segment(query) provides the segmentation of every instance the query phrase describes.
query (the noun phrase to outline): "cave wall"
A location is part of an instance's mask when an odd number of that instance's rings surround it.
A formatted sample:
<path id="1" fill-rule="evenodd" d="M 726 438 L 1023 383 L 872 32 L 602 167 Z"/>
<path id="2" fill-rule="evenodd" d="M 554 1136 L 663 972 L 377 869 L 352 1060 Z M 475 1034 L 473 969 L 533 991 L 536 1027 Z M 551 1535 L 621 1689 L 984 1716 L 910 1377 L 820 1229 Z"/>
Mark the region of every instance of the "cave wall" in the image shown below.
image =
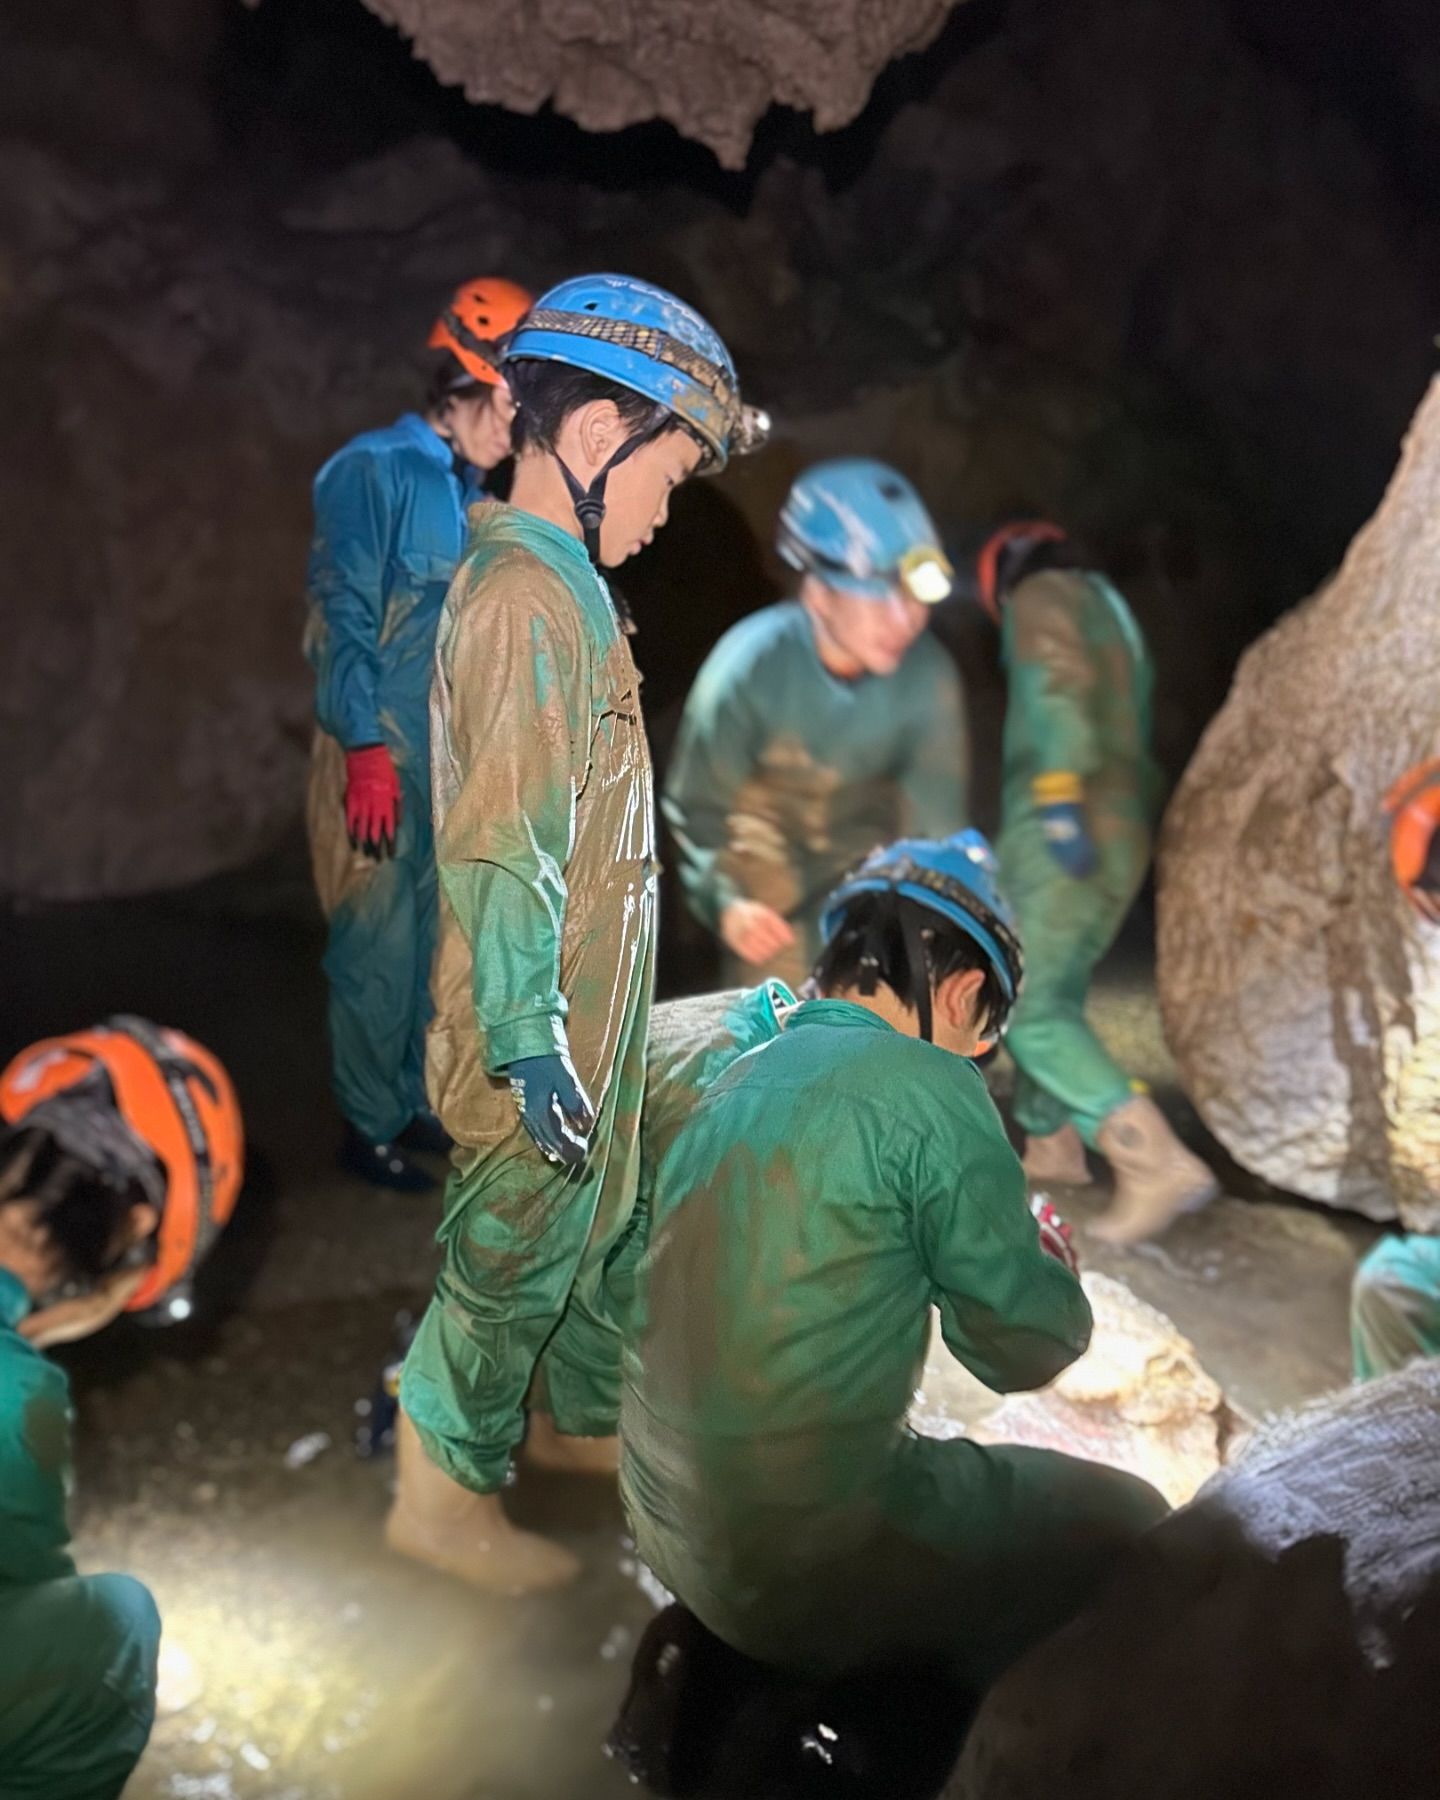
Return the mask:
<path id="1" fill-rule="evenodd" d="M 777 416 L 777 445 L 679 502 L 668 536 L 627 572 L 652 718 L 663 737 L 702 651 L 733 617 L 774 595 L 779 573 L 764 549 L 788 478 L 811 455 L 854 450 L 889 456 L 918 481 L 958 555 L 1010 510 L 1054 512 L 1077 530 L 1129 593 L 1158 653 L 1160 750 L 1177 775 L 1254 632 L 1321 576 L 1375 501 L 1429 367 L 1433 246 L 1383 142 L 1246 28 L 1239 0 L 1163 9 L 1140 0 L 966 0 L 929 51 L 887 70 L 858 121 L 827 138 L 784 111 L 765 115 L 745 171 L 729 174 L 660 124 L 599 138 L 556 118 L 520 119 L 438 87 L 402 41 L 351 0 L 12 1 L 0 21 L 0 589 L 11 642 L 0 680 L 0 893 L 57 898 L 151 890 L 249 861 L 298 818 L 308 735 L 309 677 L 298 652 L 310 474 L 340 441 L 411 403 L 424 373 L 423 337 L 438 300 L 458 277 L 495 267 L 538 286 L 583 266 L 620 266 L 675 287 L 705 309 L 734 346 L 747 389 Z M 977 677 L 983 775 L 997 712 L 992 650 L 972 613 L 939 622 Z"/>

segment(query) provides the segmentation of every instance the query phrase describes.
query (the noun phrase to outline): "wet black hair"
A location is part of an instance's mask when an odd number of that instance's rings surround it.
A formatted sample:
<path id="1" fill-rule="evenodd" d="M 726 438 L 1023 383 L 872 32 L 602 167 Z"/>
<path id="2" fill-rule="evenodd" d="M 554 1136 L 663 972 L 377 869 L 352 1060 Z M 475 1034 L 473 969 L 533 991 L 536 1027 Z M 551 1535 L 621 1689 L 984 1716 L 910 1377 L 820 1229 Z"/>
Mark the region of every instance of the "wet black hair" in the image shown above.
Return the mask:
<path id="1" fill-rule="evenodd" d="M 505 364 L 505 375 L 518 408 L 512 434 L 517 453 L 534 448 L 554 454 L 558 437 L 566 419 L 582 407 L 602 400 L 614 403 L 628 432 L 660 434 L 667 421 L 673 421 L 675 429 L 685 428 L 662 404 L 597 374 L 565 364 L 532 358 L 524 358 Z"/>
<path id="2" fill-rule="evenodd" d="M 27 1203 L 36 1207 L 38 1222 L 62 1257 L 61 1282 L 68 1284 L 92 1282 L 112 1270 L 122 1258 L 113 1250 L 133 1207 L 147 1203 L 147 1195 L 138 1182 L 109 1176 L 64 1149 L 47 1130 L 22 1126 L 0 1130 L 0 1205 Z"/>
<path id="3" fill-rule="evenodd" d="M 1087 565 L 1087 559 L 1077 544 L 1069 536 L 1059 539 L 1016 538 L 1001 549 L 996 572 L 996 591 L 1001 599 L 1022 580 L 1045 571 L 1084 569 Z"/>
<path id="4" fill-rule="evenodd" d="M 1008 1011 L 1004 990 L 989 958 L 977 941 L 935 910 L 892 892 L 858 894 L 848 907 L 840 927 L 822 951 L 811 977 L 820 994 L 828 996 L 849 990 L 871 993 L 879 982 L 889 987 L 904 1007 L 919 1011 L 919 982 L 926 972 L 913 970 L 907 943 L 906 917 L 925 949 L 931 993 L 952 975 L 975 969 L 985 976 L 977 996 L 977 1018 L 985 1029 Z"/>
<path id="5" fill-rule="evenodd" d="M 469 398 L 482 393 L 488 396 L 492 389 L 491 384 L 477 381 L 452 353 L 447 350 L 440 354 L 429 376 L 424 397 L 424 410 L 427 415 L 440 412 L 448 400 L 455 398 Z"/>

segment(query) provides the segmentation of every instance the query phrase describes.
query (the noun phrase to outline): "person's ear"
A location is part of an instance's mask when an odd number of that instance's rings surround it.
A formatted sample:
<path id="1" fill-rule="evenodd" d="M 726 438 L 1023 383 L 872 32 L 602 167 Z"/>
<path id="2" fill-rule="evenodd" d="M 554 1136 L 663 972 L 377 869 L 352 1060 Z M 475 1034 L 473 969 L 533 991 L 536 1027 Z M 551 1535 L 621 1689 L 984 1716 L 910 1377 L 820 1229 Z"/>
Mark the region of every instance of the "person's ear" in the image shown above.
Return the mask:
<path id="1" fill-rule="evenodd" d="M 621 444 L 623 425 L 618 408 L 612 401 L 601 400 L 592 402 L 581 408 L 575 416 L 581 450 L 587 462 L 595 468 L 603 467 Z"/>
<path id="2" fill-rule="evenodd" d="M 978 1017 L 979 996 L 985 980 L 983 972 L 977 968 L 954 972 L 941 982 L 935 992 L 933 1004 L 940 1016 L 953 1031 L 962 1032 L 978 1028 L 981 1022 Z"/>
<path id="3" fill-rule="evenodd" d="M 158 1210 L 148 1203 L 140 1203 L 131 1207 L 125 1229 L 122 1250 L 127 1250 L 151 1237 L 158 1228 L 160 1217 Z"/>

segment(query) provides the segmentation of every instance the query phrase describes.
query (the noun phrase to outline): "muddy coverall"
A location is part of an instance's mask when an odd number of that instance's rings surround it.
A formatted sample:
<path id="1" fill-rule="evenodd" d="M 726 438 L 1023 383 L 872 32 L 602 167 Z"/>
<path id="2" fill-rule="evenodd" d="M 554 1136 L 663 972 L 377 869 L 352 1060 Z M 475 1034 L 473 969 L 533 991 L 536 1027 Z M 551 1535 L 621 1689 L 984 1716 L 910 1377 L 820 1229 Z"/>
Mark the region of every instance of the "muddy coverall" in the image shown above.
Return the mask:
<path id="1" fill-rule="evenodd" d="M 636 1269 L 646 1249 L 658 1167 L 703 1094 L 740 1057 L 778 1034 L 783 1019 L 796 1003 L 794 993 L 773 977 L 754 988 L 710 993 L 659 1003 L 652 1009 L 648 1043 L 638 1194 L 632 1222 L 606 1269 L 611 1315 L 625 1328 L 632 1315 Z"/>
<path id="2" fill-rule="evenodd" d="M 424 1039 L 431 1008 L 429 987 L 436 932 L 436 898 L 429 773 L 429 689 L 440 610 L 463 548 L 466 504 L 475 497 L 472 472 L 458 473 L 451 447 L 419 415 L 407 414 L 392 426 L 357 437 L 325 464 L 314 486 L 315 533 L 310 554 L 305 652 L 317 675 L 317 725 L 307 809 L 313 870 L 330 931 L 325 960 L 335 1092 L 341 1111 L 369 1143 L 391 1142 L 424 1106 Z M 394 857 L 379 862 L 350 847 L 345 823 L 345 751 L 379 743 L 388 747 L 401 783 L 400 822 Z"/>
<path id="3" fill-rule="evenodd" d="M 774 1040 L 737 1062 L 703 1095 L 659 1167 L 649 1250 L 639 1270 L 635 1325 L 624 1350 L 622 1494 L 642 1559 L 710 1629 L 737 1649 L 778 1666 L 825 1675 L 895 1654 L 933 1650 L 976 1688 L 1085 1604 L 1121 1549 L 1168 1510 L 1152 1488 L 1122 1473 L 1050 1452 L 919 1438 L 904 1423 L 925 1359 L 931 1304 L 939 1305 L 946 1344 L 983 1381 L 1002 1392 L 1045 1384 L 1086 1347 L 1092 1319 L 1078 1280 L 1041 1250 L 1021 1171 L 974 1065 L 897 1032 L 864 1007 L 824 999 L 800 1004 Z"/>
<path id="4" fill-rule="evenodd" d="M 668 775 L 662 808 L 677 842 L 681 877 L 692 914 L 714 931 L 726 905 L 743 898 L 768 904 L 793 924 L 798 942 L 761 969 L 726 955 L 726 985 L 772 974 L 796 986 L 809 975 L 819 950 L 818 918 L 840 876 L 872 850 L 901 836 L 948 837 L 967 823 L 968 743 L 959 679 L 950 656 L 932 635 L 921 635 L 894 675 L 843 681 L 825 671 L 809 617 L 798 601 L 763 609 L 732 627 L 712 650 L 690 690 Z"/>
<path id="5" fill-rule="evenodd" d="M 1150 751 L 1153 672 L 1143 637 L 1125 601 L 1101 575 L 1051 570 L 1020 581 L 1002 605 L 1002 655 L 1009 685 L 1003 744 L 1002 826 L 997 846 L 1005 891 L 1017 913 L 1025 957 L 1025 982 L 1005 1042 L 1017 1066 L 1014 1115 L 1029 1134 L 1045 1137 L 1072 1121 L 1090 1146 L 1105 1118 L 1133 1096 L 1131 1083 L 1086 1022 L 1085 1004 L 1092 971 L 1113 941 L 1146 875 L 1160 790 L 1159 772 Z M 1085 827 L 1099 857 L 1098 870 L 1084 881 L 1068 876 L 1048 849 L 1032 785 L 1038 775 L 1071 773 L 1083 783 Z"/>
<path id="6" fill-rule="evenodd" d="M 1361 1263 L 1352 1288 L 1351 1325 L 1355 1379 L 1366 1380 L 1400 1369 L 1418 1358 L 1440 1356 L 1440 1238 L 1419 1234 L 1383 1237 Z"/>
<path id="7" fill-rule="evenodd" d="M 70 1443 L 72 1419 L 67 1376 L 15 1329 L 31 1307 L 24 1286 L 7 1270 L 0 1269 L 0 1795 L 6 1800 L 115 1800 L 146 1746 L 154 1716 L 160 1622 L 151 1594 L 138 1582 L 123 1575 L 78 1576 L 67 1548 L 66 1497 L 71 1477 Z"/>
<path id="8" fill-rule="evenodd" d="M 565 1434 L 604 1435 L 616 1430 L 619 1337 L 603 1300 L 604 1265 L 630 1221 L 636 1195 L 657 884 L 650 767 L 635 667 L 607 589 L 577 540 L 535 516 L 489 501 L 472 510 L 470 539 L 440 620 L 432 701 L 434 817 L 440 892 L 440 929 L 426 1075 L 431 1101 L 457 1145 L 440 1234 L 444 1257 L 436 1291 L 405 1364 L 401 1398 L 432 1462 L 478 1493 L 500 1488 L 522 1428 L 527 1389 Z M 589 1155 L 572 1171 L 547 1162 L 524 1129 L 504 1072 L 511 1062 L 561 1049 L 567 1044 L 581 1082 L 599 1111 Z"/>

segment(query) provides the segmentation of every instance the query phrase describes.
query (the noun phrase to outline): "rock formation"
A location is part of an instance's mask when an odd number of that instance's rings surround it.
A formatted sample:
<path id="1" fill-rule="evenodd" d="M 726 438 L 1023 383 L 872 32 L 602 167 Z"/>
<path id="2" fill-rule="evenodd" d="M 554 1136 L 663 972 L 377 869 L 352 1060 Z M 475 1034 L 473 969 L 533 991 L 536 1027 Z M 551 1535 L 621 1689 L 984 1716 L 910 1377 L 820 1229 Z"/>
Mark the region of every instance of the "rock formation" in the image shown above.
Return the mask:
<path id="1" fill-rule="evenodd" d="M 1187 1502 L 1220 1467 L 1230 1447 L 1236 1421 L 1217 1384 L 1201 1367 L 1193 1347 L 1161 1312 L 1137 1299 L 1121 1281 L 1088 1272 L 1082 1280 L 1094 1313 L 1095 1330 L 1089 1350 L 1044 1391 L 999 1399 L 981 1386 L 947 1353 L 937 1326 L 911 1420 L 917 1430 L 932 1436 L 968 1435 L 984 1443 L 1016 1443 L 1057 1450 L 1124 1469 L 1153 1483 L 1175 1506 Z"/>
<path id="2" fill-rule="evenodd" d="M 1218 1794 L 1266 1795 L 1268 1800 L 1375 1800 L 1440 1792 L 1440 1735 L 1434 1728 L 1434 1696 L 1440 1674 L 1440 1367 L 1432 1362 L 1339 1396 L 1261 1430 L 1193 1504 L 1159 1526 L 1129 1559 L 1106 1595 L 1082 1617 L 1035 1649 L 997 1683 L 981 1707 L 944 1800 L 1109 1800 L 1124 1794 L 1155 1800 L 1210 1800 Z"/>
<path id="3" fill-rule="evenodd" d="M 836 0 L 818 7 L 813 0 L 635 0 L 625 8 L 584 0 L 365 0 L 377 14 L 400 27 L 443 83 L 461 85 L 469 99 L 533 113 L 548 101 L 589 130 L 606 132 L 658 116 L 712 149 L 724 168 L 743 168 L 756 121 L 773 102 L 813 113 L 816 128 L 826 132 L 849 122 L 863 109 L 876 75 L 895 56 L 922 48 L 938 32 L 955 0 Z"/>
<path id="4" fill-rule="evenodd" d="M 1225 706 L 1206 732 L 1167 815 L 1160 853 L 1159 978 L 1165 1032 L 1188 1093 L 1207 1123 L 1238 1161 L 1285 1189 L 1419 1229 L 1440 1228 L 1440 932 L 1417 921 L 1392 880 L 1383 797 L 1399 773 L 1440 750 L 1440 634 L 1435 625 L 1440 571 L 1440 383 L 1421 405 L 1383 504 L 1352 545 L 1336 577 L 1246 653 Z"/>

